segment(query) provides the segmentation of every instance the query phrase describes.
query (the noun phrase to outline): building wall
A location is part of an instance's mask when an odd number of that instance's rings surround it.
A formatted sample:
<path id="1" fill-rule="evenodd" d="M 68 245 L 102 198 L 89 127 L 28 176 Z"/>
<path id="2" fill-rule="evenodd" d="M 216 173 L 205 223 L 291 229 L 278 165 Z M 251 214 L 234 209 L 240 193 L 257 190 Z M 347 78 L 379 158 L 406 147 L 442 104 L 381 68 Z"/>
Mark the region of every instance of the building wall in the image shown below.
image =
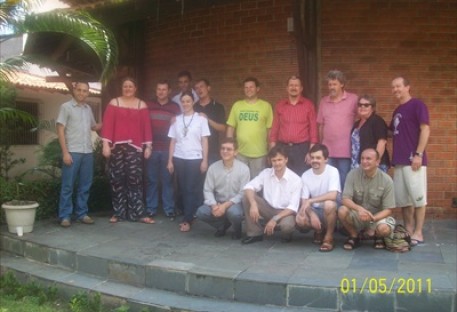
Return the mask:
<path id="1" fill-rule="evenodd" d="M 427 151 L 429 156 L 428 177 L 429 207 L 449 208 L 448 212 L 455 213 L 456 209 L 451 208 L 452 197 L 457 197 L 457 159 L 456 155 L 457 131 L 457 2 L 453 0 L 434 1 L 420 0 L 415 1 L 403 0 L 376 1 L 354 0 L 349 2 L 340 0 L 322 0 L 321 15 L 321 74 L 323 78 L 328 70 L 336 68 L 343 70 L 350 80 L 346 89 L 361 94 L 366 93 L 375 95 L 378 103 L 377 111 L 389 123 L 392 113 L 397 104 L 391 93 L 391 80 L 399 75 L 405 75 L 411 82 L 411 95 L 420 98 L 429 106 L 431 134 Z M 446 213 L 441 209 L 436 208 L 433 213 L 440 214 Z M 322 80 L 322 93 L 326 92 L 325 82 Z"/>
<path id="2" fill-rule="evenodd" d="M 358 94 L 367 93 L 375 95 L 378 101 L 378 113 L 389 122 L 396 103 L 391 95 L 390 82 L 396 75 L 403 74 L 410 78 L 412 85 L 412 94 L 423 99 L 429 105 L 432 133 L 428 149 L 430 160 L 429 169 L 429 212 L 438 215 L 456 213 L 457 209 L 451 208 L 451 199 L 457 196 L 457 163 L 456 159 L 457 115 L 456 54 L 457 14 L 455 0 L 430 1 L 426 0 L 388 0 L 384 1 L 366 0 L 322 0 L 320 4 L 320 77 L 321 95 L 326 93 L 325 75 L 328 70 L 338 68 L 345 72 L 350 80 L 347 89 Z M 155 82 L 160 79 L 169 79 L 174 87 L 178 70 L 187 69 L 193 73 L 194 78 L 205 77 L 211 81 L 215 98 L 224 103 L 228 112 L 233 102 L 243 97 L 242 80 L 248 76 L 256 76 L 262 83 L 260 96 L 272 103 L 285 96 L 285 80 L 298 71 L 296 43 L 293 33 L 287 33 L 287 18 L 293 16 L 292 9 L 293 0 L 245 0 L 188 12 L 178 13 L 165 19 L 152 19 L 147 22 L 146 41 L 145 79 L 148 83 L 145 91 L 148 97 L 153 96 Z"/>
<path id="3" fill-rule="evenodd" d="M 71 96 L 68 94 L 63 94 L 56 92 L 40 91 L 29 89 L 17 89 L 17 100 L 36 102 L 38 103 L 38 119 L 44 121 L 55 121 L 57 118 L 59 110 L 61 104 L 70 100 Z M 38 134 L 38 145 L 16 145 L 11 148 L 17 158 L 25 158 L 25 163 L 17 166 L 12 169 L 10 173 L 13 176 L 21 174 L 28 170 L 37 166 L 41 146 L 45 145 L 57 137 L 56 133 L 52 131 L 40 130 Z M 99 109 L 100 109 L 100 99 L 95 97 L 89 97 L 87 101 Z M 100 120 L 100 113 L 96 113 L 96 121 Z"/>
<path id="4" fill-rule="evenodd" d="M 243 97 L 242 81 L 249 76 L 256 76 L 261 81 L 261 97 L 274 103 L 284 94 L 285 80 L 297 71 L 297 56 L 294 36 L 287 32 L 287 18 L 292 16 L 292 1 L 275 1 L 257 0 L 255 1 L 233 1 L 224 5 L 215 5 L 209 8 L 181 13 L 177 10 L 175 15 L 158 21 L 154 19 L 149 20 L 147 26 L 146 49 L 146 80 L 150 83 L 146 91 L 149 96 L 153 95 L 154 82 L 160 79 L 169 79 L 175 88 L 176 74 L 183 69 L 191 70 L 194 80 L 204 76 L 211 82 L 214 96 L 228 108 L 238 99 Z"/>

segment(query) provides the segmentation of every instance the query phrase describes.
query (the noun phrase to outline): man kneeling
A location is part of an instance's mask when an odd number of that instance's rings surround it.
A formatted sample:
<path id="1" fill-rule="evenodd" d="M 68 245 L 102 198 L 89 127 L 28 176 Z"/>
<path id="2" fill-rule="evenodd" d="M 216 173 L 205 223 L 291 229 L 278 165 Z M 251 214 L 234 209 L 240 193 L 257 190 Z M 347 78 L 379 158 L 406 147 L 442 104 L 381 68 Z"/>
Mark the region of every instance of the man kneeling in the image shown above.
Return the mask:
<path id="1" fill-rule="evenodd" d="M 243 209 L 241 205 L 244 185 L 249 182 L 250 177 L 249 168 L 244 163 L 234 158 L 237 154 L 237 142 L 232 138 L 227 138 L 223 140 L 220 149 L 220 153 L 221 159 L 210 166 L 207 173 L 204 186 L 204 205 L 199 207 L 196 214 L 197 218 L 207 223 L 216 228 L 215 237 L 221 237 L 225 235 L 227 230 L 231 225 L 233 230 L 232 239 L 240 239 L 243 215 Z"/>
<path id="2" fill-rule="evenodd" d="M 385 248 L 383 238 L 392 235 L 395 224 L 395 219 L 390 216 L 395 205 L 393 182 L 390 176 L 378 169 L 380 160 L 379 153 L 373 148 L 368 148 L 363 151 L 361 155 L 361 163 L 359 168 L 351 170 L 347 177 L 344 188 L 343 195 L 343 204 L 338 210 L 338 217 L 349 234 L 349 236 L 343 246 L 345 250 L 351 250 L 359 246 L 360 241 L 359 232 L 363 230 L 366 237 L 374 239 L 374 248 L 379 249 Z"/>
<path id="3" fill-rule="evenodd" d="M 311 166 L 312 168 L 306 171 L 302 176 L 302 180 L 303 186 L 301 200 L 301 206 L 295 220 L 299 229 L 308 229 L 312 228 L 314 231 L 314 236 L 313 243 L 321 245 L 319 250 L 323 252 L 329 252 L 334 248 L 333 235 L 337 217 L 336 211 L 337 205 L 336 201 L 337 194 L 341 192 L 339 174 L 337 169 L 327 163 L 329 152 L 326 146 L 322 144 L 315 144 L 310 150 Z"/>
<path id="4" fill-rule="evenodd" d="M 268 156 L 272 164 L 272 168 L 266 168 L 257 176 L 244 187 L 244 192 L 243 205 L 245 212 L 246 231 L 247 235 L 242 241 L 243 244 L 248 244 L 263 240 L 263 232 L 267 235 L 272 235 L 277 225 L 281 229 L 282 242 L 290 242 L 292 238 L 292 233 L 295 228 L 295 215 L 299 207 L 302 184 L 300 177 L 287 167 L 288 156 L 284 146 L 275 146 L 269 151 Z M 263 219 L 266 223 L 263 231 L 259 219 Z M 256 193 L 263 190 L 263 198 Z"/>

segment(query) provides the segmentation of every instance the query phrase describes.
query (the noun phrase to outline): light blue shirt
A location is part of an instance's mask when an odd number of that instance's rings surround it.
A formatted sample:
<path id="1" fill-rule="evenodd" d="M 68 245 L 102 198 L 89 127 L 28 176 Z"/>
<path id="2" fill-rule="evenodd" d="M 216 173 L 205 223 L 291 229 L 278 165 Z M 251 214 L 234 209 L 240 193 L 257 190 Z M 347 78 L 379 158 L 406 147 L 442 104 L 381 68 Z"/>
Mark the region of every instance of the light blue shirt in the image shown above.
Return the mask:
<path id="1" fill-rule="evenodd" d="M 76 153 L 92 153 L 93 149 L 91 135 L 91 130 L 96 124 L 91 107 L 87 104 L 78 105 L 78 104 L 73 98 L 71 100 L 61 105 L 58 117 L 57 118 L 56 123 L 62 124 L 64 127 L 65 138 L 68 151 Z"/>

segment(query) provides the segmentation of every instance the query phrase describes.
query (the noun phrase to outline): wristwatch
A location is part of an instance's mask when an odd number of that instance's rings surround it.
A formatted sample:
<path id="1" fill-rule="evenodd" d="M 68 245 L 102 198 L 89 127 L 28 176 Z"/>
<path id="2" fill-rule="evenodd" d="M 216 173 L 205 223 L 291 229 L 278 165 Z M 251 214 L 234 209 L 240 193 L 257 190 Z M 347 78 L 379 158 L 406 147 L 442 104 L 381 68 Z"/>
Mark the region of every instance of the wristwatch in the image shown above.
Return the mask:
<path id="1" fill-rule="evenodd" d="M 414 155 L 415 156 L 421 157 L 422 158 L 423 157 L 423 153 L 417 152 L 415 152 Z"/>

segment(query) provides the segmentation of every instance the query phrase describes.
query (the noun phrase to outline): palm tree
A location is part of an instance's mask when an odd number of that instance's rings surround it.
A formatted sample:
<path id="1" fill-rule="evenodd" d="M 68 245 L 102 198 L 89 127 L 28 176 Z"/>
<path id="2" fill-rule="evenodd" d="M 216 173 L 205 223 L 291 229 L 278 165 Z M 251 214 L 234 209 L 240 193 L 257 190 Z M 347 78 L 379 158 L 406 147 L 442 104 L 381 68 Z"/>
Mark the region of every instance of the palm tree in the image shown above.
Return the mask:
<path id="1" fill-rule="evenodd" d="M 26 34 L 43 33 L 58 33 L 65 34 L 82 41 L 88 45 L 97 56 L 102 66 L 103 70 L 100 77 L 101 82 L 106 82 L 110 77 L 114 71 L 117 64 L 118 52 L 117 42 L 113 33 L 101 23 L 84 11 L 58 10 L 35 14 L 27 14 L 22 18 L 17 18 L 14 13 L 16 11 L 10 7 L 1 5 L 0 23 L 3 27 L 7 26 L 12 31 L 12 35 L 17 36 Z M 39 64 L 43 61 L 39 59 L 34 59 L 32 54 L 27 56 L 18 56 L 8 60 L 0 65 L 0 79 L 5 79 L 15 71 L 20 66 L 27 62 Z M 7 4 L 12 1 L 6 1 Z"/>
<path id="2" fill-rule="evenodd" d="M 117 65 L 118 53 L 118 45 L 112 32 L 98 21 L 85 12 L 68 10 L 58 10 L 35 14 L 33 13 L 28 13 L 31 7 L 42 2 L 38 0 L 8 0 L 4 1 L 0 1 L 0 30 L 11 32 L 7 35 L 0 35 L 0 38 L 19 36 L 26 34 L 30 34 L 48 32 L 65 34 L 82 41 L 88 45 L 97 56 L 103 69 L 99 78 L 102 83 L 106 83 L 114 71 Z M 8 59 L 0 63 L 0 81 L 6 83 L 12 79 L 9 79 L 27 63 L 42 64 L 43 60 L 30 55 L 19 55 Z M 22 112 L 10 107 L 4 107 L 0 107 L 0 122 L 13 118 L 19 118 L 24 121 L 31 121 L 30 117 Z"/>

